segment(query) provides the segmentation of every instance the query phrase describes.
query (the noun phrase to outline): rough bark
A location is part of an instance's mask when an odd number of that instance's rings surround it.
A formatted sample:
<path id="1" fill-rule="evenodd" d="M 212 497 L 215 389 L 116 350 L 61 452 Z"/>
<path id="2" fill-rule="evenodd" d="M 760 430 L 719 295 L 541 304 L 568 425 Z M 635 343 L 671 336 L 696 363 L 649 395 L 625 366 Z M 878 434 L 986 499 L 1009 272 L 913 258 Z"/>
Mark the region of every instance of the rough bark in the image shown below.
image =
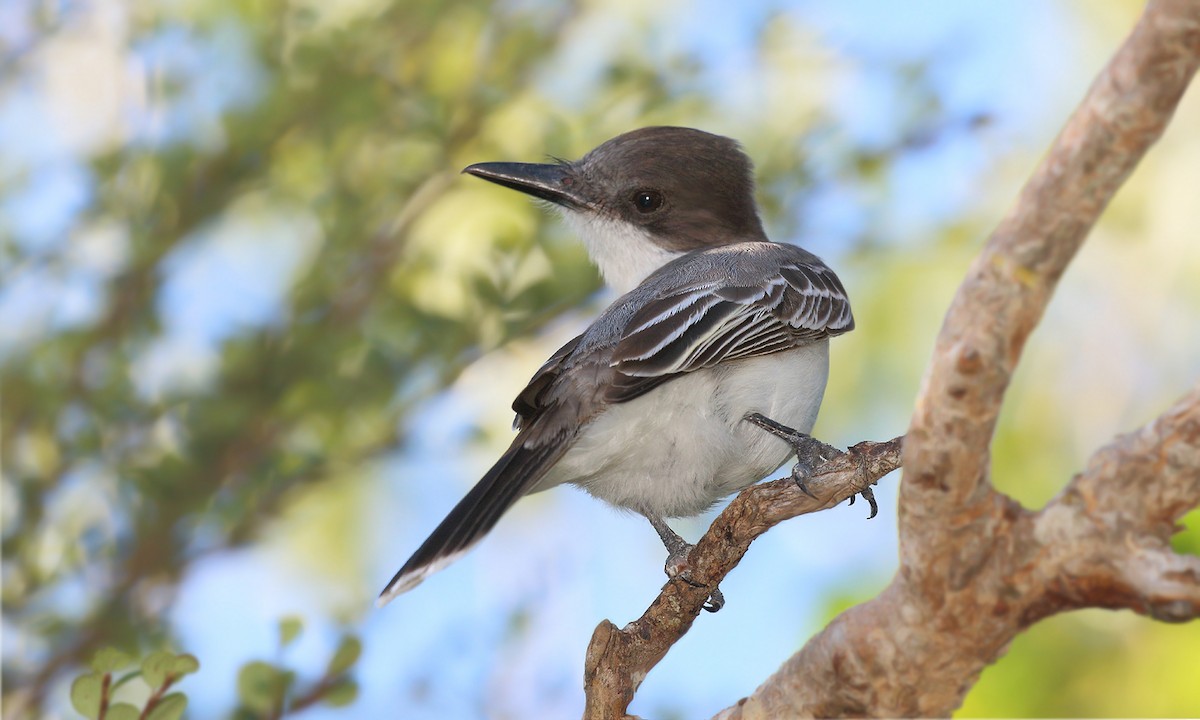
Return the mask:
<path id="1" fill-rule="evenodd" d="M 1055 500 L 1038 512 L 1029 511 L 991 487 L 989 447 L 1003 398 L 1026 340 L 1041 317 L 1061 275 L 1113 195 L 1167 125 L 1200 60 L 1200 0 L 1151 0 L 1131 35 L 1101 73 L 973 265 L 948 311 L 920 392 L 903 451 L 905 475 L 900 498 L 900 571 L 881 595 L 838 616 L 750 696 L 718 715 L 724 718 L 827 716 L 944 716 L 956 709 L 985 666 L 996 660 L 1019 632 L 1050 614 L 1082 607 L 1126 608 L 1164 621 L 1184 621 L 1200 616 L 1200 558 L 1173 554 L 1168 543 L 1180 516 L 1200 503 L 1200 386 L 1192 390 L 1156 421 L 1103 447 Z M 689 558 L 699 587 L 670 581 L 642 618 L 620 630 L 606 621 L 597 628 L 586 658 L 587 718 L 622 718 L 642 678 L 690 626 L 708 594 L 768 523 L 785 488 L 777 482 L 746 491 L 721 515 Z M 865 480 L 872 464 L 858 447 L 836 471 Z M 856 484 L 847 477 L 822 489 L 831 498 L 849 497 Z"/>

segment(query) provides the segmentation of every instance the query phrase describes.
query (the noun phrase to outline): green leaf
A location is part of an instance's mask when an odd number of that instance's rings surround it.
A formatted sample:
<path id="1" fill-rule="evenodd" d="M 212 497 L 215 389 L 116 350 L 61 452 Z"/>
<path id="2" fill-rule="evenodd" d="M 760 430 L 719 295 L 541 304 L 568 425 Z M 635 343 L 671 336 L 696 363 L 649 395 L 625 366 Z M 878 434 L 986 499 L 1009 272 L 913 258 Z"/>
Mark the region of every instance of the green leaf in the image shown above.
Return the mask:
<path id="1" fill-rule="evenodd" d="M 170 674 L 177 680 L 184 676 L 198 671 L 200 667 L 199 661 L 194 655 L 188 654 L 181 654 L 174 656 L 173 661 L 170 665 Z"/>
<path id="2" fill-rule="evenodd" d="M 268 663 L 260 661 L 252 661 L 242 667 L 238 675 L 238 695 L 242 704 L 250 710 L 263 714 L 269 713 L 280 704 L 284 688 L 285 679 L 279 669 Z"/>
<path id="3" fill-rule="evenodd" d="M 161 687 L 171 673 L 176 658 L 172 653 L 164 651 L 156 651 L 149 654 L 141 663 L 141 667 L 144 680 L 153 690 Z"/>
<path id="4" fill-rule="evenodd" d="M 298 616 L 289 616 L 282 618 L 279 622 L 279 627 L 280 643 L 281 647 L 286 647 L 297 638 L 303 629 L 303 620 Z"/>
<path id="5" fill-rule="evenodd" d="M 79 677 L 72 683 L 70 694 L 72 705 L 78 712 L 91 720 L 96 720 L 99 715 L 103 690 L 103 673 L 90 673 Z"/>
<path id="6" fill-rule="evenodd" d="M 105 716 L 105 720 L 138 720 L 140 717 L 140 711 L 134 705 L 127 703 L 117 703 L 109 706 Z"/>
<path id="7" fill-rule="evenodd" d="M 361 653 L 361 643 L 357 637 L 349 635 L 343 638 L 337 650 L 329 662 L 327 676 L 336 676 L 342 674 L 351 668 L 358 659 Z"/>
<path id="8" fill-rule="evenodd" d="M 131 656 L 121 651 L 111 647 L 103 647 L 97 651 L 92 660 L 91 664 L 91 668 L 99 673 L 110 673 L 133 664 L 134 660 Z"/>
<path id="9" fill-rule="evenodd" d="M 133 679 L 141 676 L 142 672 L 140 668 L 138 668 L 125 674 L 110 685 L 110 694 L 115 693 L 116 689 Z"/>
<path id="10" fill-rule="evenodd" d="M 156 703 L 154 707 L 147 716 L 147 720 L 179 720 L 187 706 L 187 698 L 181 693 L 176 692 L 165 695 Z"/>
<path id="11" fill-rule="evenodd" d="M 322 700 L 326 704 L 333 707 L 342 707 L 351 704 L 357 699 L 359 688 L 357 682 L 351 678 L 343 678 L 334 684 L 327 692 L 323 694 Z"/>

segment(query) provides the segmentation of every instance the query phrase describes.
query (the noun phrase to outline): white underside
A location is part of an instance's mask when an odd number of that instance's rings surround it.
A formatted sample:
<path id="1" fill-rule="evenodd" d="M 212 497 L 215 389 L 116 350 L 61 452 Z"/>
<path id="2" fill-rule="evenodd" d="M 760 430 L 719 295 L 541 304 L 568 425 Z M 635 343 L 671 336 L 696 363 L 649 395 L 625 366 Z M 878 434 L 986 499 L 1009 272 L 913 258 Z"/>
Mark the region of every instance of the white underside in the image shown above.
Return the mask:
<path id="1" fill-rule="evenodd" d="M 719 500 L 758 481 L 785 463 L 793 451 L 786 442 L 741 419 L 754 411 L 802 432 L 810 432 L 816 420 L 828 376 L 828 341 L 823 341 L 794 350 L 722 364 L 677 378 L 632 401 L 611 406 L 585 427 L 577 441 L 539 484 L 538 491 L 564 483 L 576 484 L 599 498 L 620 507 L 664 517 L 687 517 L 703 512 Z"/>

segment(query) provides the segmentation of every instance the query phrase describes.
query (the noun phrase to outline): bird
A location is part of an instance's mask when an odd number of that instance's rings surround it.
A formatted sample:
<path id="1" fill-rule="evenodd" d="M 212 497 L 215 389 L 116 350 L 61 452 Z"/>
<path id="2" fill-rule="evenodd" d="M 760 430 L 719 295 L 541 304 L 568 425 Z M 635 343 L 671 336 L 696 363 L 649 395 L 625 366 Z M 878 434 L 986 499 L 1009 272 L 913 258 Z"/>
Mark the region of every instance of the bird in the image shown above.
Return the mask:
<path id="1" fill-rule="evenodd" d="M 378 597 L 380 606 L 411 589 L 477 544 L 520 497 L 568 483 L 610 504 L 646 516 L 668 550 L 667 575 L 688 578 L 686 558 L 691 546 L 670 528 L 665 519 L 697 516 L 728 496 L 759 481 L 798 455 L 793 475 L 804 491 L 804 470 L 840 451 L 810 437 L 829 377 L 829 339 L 855 328 L 850 303 L 840 278 L 820 258 L 798 246 L 769 240 L 758 215 L 752 162 L 736 140 L 690 127 L 654 126 L 632 130 L 604 142 L 578 160 L 543 163 L 486 162 L 470 165 L 461 172 L 529 195 L 556 211 L 578 236 L 616 298 L 588 328 L 558 349 L 535 373 L 513 402 L 516 436 L 511 445 L 402 566 Z M 704 609 L 719 610 L 725 598 L 714 588 Z"/>

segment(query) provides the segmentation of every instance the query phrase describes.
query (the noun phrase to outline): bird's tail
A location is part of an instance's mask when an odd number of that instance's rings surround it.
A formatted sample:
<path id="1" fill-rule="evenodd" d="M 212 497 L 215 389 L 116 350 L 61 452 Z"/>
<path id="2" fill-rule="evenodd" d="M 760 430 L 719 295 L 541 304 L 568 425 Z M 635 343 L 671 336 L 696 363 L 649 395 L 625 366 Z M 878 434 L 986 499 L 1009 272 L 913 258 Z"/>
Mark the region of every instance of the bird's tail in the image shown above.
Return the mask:
<path id="1" fill-rule="evenodd" d="M 468 550 L 492 529 L 501 516 L 541 478 L 564 449 L 559 443 L 551 442 L 534 448 L 527 447 L 518 440 L 454 508 L 396 574 L 381 593 L 376 603 L 380 608 L 397 596 L 415 587 L 427 577 L 448 565 Z"/>

